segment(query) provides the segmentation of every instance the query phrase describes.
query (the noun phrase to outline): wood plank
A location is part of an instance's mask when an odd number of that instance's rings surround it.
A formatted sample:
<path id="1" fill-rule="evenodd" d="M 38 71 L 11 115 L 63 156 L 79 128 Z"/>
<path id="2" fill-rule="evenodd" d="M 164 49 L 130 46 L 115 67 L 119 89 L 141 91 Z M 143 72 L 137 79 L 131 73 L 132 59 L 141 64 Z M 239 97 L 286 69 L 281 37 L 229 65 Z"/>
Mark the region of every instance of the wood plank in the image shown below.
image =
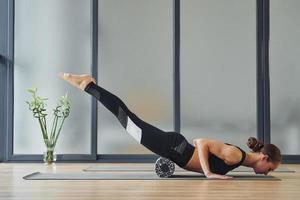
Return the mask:
<path id="1" fill-rule="evenodd" d="M 270 199 L 298 199 L 300 195 L 300 165 L 284 164 L 280 166 L 297 171 L 294 173 L 270 173 L 270 175 L 280 178 L 282 181 L 256 180 L 230 181 L 222 180 L 198 181 L 200 180 L 172 180 L 168 181 L 160 180 L 71 180 L 39 180 L 31 181 L 25 180 L 21 177 L 36 171 L 45 172 L 78 172 L 85 168 L 95 164 L 95 163 L 56 163 L 53 167 L 38 163 L 0 163 L 0 199 L 10 200 L 19 199 L 25 200 L 56 199 L 61 200 L 72 199 L 116 199 L 120 200 L 139 199 L 141 200 L 146 199 L 209 199 L 261 199 L 265 200 Z M 135 165 L 132 163 L 97 163 L 98 164 L 109 166 L 118 165 L 124 166 Z"/>

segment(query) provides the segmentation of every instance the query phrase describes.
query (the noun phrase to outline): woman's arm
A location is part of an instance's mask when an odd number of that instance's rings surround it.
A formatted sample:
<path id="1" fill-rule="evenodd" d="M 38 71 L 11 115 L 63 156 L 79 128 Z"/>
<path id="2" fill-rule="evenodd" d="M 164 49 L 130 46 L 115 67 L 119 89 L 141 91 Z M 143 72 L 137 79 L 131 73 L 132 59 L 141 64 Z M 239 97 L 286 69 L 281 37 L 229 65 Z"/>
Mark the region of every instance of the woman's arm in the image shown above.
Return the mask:
<path id="1" fill-rule="evenodd" d="M 193 142 L 196 147 L 197 145 L 199 159 L 201 167 L 203 172 L 207 178 L 227 179 L 232 178 L 232 177 L 224 175 L 217 174 L 211 173 L 209 163 L 208 159 L 209 153 L 211 153 L 217 156 L 223 160 L 225 161 L 228 160 L 228 153 L 230 150 L 228 146 L 221 142 L 215 140 L 205 139 L 197 139 L 193 140 Z"/>

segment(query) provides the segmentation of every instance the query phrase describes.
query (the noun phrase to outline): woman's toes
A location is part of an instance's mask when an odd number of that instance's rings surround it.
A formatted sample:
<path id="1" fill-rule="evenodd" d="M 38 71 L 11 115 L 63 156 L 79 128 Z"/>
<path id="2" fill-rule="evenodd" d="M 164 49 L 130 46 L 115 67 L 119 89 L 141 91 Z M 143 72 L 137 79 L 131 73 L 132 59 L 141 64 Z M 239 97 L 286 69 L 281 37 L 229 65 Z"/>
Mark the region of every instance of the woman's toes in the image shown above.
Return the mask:
<path id="1" fill-rule="evenodd" d="M 61 78 L 65 79 L 69 77 L 70 75 L 71 74 L 67 73 L 60 72 L 59 75 Z"/>
<path id="2" fill-rule="evenodd" d="M 58 76 L 59 74 L 59 77 L 63 78 L 63 74 L 65 74 L 63 72 L 59 72 Z"/>

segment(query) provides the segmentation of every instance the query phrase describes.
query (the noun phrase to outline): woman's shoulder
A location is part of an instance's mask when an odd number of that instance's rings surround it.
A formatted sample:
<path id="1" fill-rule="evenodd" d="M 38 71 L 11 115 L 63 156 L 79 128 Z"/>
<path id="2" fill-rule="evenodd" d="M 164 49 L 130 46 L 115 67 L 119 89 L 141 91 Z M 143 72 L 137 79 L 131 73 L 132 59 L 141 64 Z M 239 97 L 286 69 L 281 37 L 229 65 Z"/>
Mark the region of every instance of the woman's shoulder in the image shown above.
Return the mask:
<path id="1" fill-rule="evenodd" d="M 223 143 L 227 145 L 228 145 L 229 148 L 227 148 L 227 154 L 226 159 L 228 163 L 232 165 L 235 164 L 239 163 L 243 158 L 245 153 L 241 148 L 235 145 L 228 143 Z"/>

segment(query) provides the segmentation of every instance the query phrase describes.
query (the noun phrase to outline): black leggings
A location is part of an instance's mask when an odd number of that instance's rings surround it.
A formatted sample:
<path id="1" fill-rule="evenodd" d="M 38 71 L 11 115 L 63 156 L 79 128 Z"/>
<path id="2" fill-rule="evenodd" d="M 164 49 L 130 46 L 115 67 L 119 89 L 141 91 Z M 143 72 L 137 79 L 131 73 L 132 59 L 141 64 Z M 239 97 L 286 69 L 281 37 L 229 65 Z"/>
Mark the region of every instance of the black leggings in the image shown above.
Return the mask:
<path id="1" fill-rule="evenodd" d="M 91 81 L 84 90 L 85 91 L 93 96 L 98 100 L 109 110 L 115 115 L 121 124 L 132 137 L 138 142 L 153 152 L 163 157 L 169 158 L 171 160 L 181 167 L 185 166 L 192 156 L 195 148 L 193 145 L 189 144 L 185 137 L 179 133 L 175 132 L 166 132 L 142 120 L 129 110 L 122 100 L 118 97 L 96 84 Z"/>

